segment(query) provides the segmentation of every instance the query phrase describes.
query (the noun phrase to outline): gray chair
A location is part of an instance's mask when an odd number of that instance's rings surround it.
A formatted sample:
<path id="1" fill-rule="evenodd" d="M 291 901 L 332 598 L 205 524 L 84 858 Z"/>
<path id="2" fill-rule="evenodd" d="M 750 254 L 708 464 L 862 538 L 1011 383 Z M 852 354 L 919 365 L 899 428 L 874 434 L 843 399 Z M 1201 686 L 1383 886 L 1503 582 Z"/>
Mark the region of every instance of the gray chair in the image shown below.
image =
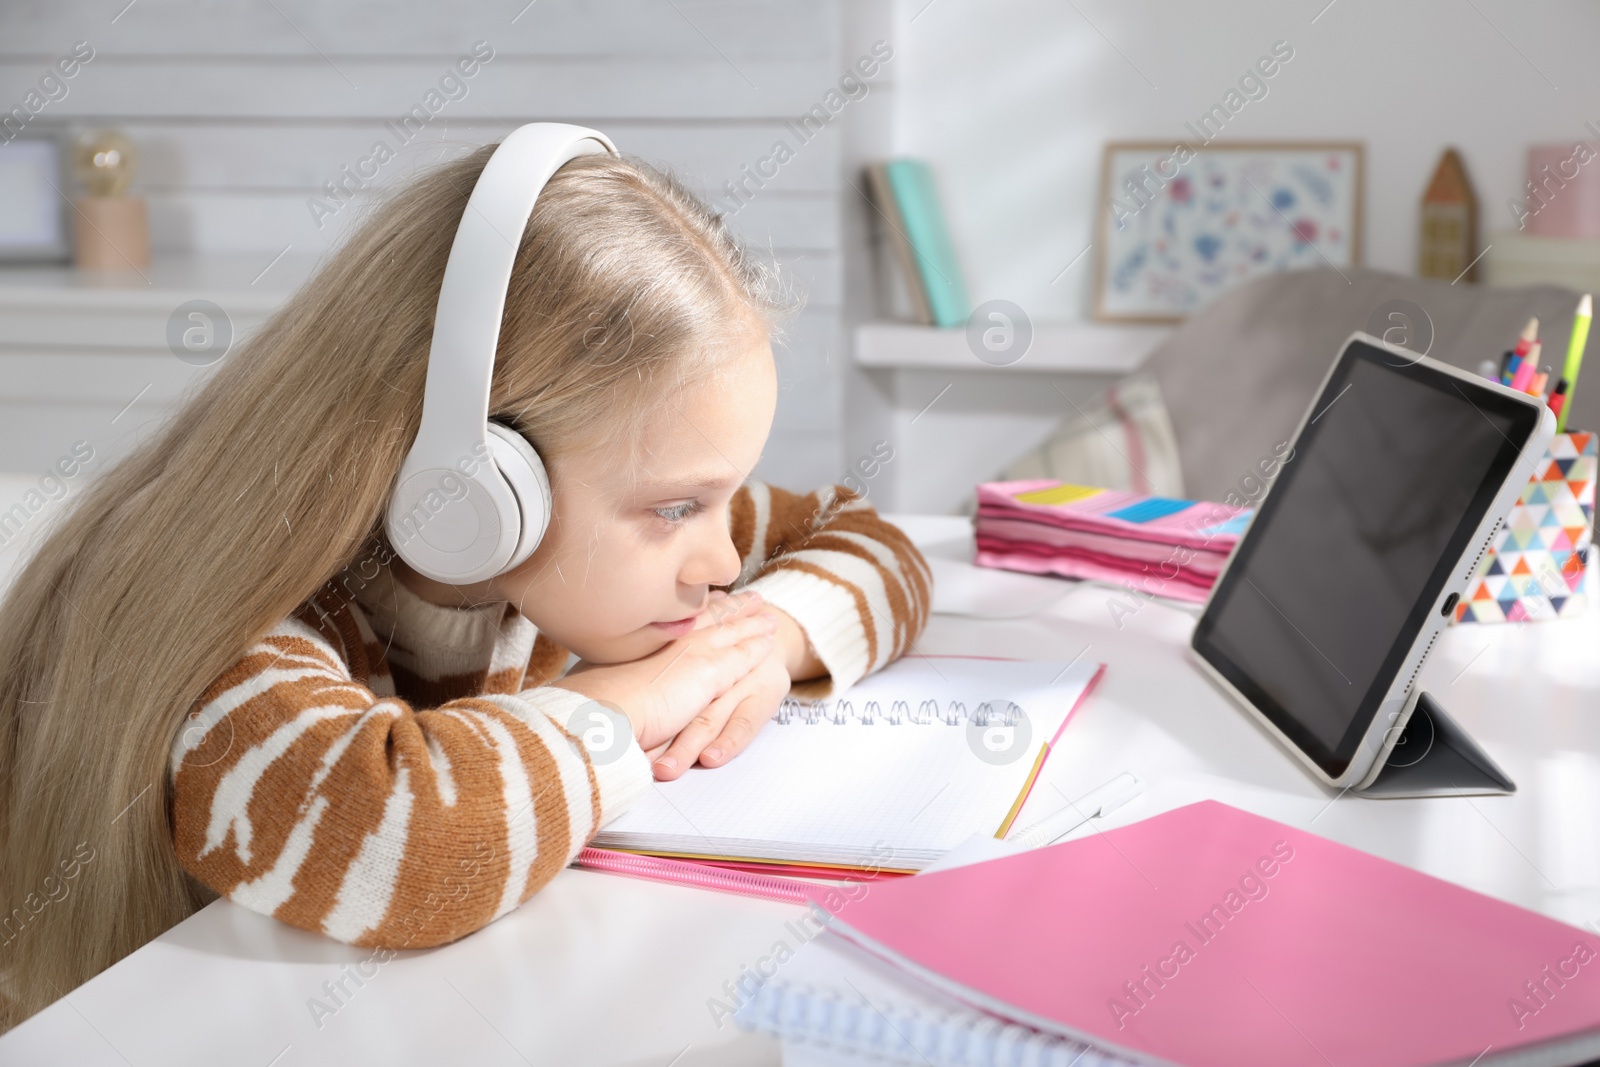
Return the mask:
<path id="1" fill-rule="evenodd" d="M 1530 314 L 1541 318 L 1542 361 L 1559 376 L 1579 294 L 1554 285 L 1502 289 L 1413 278 L 1370 269 L 1324 269 L 1282 273 L 1248 283 L 1193 315 L 1150 356 L 1143 369 L 1158 381 L 1175 430 L 1187 497 L 1219 500 L 1294 430 L 1341 343 L 1354 330 L 1392 330 L 1390 339 L 1420 352 L 1433 332 L 1426 354 L 1469 371 L 1512 346 Z M 1594 354 L 1568 416 L 1572 428 L 1600 428 L 1600 354 Z"/>

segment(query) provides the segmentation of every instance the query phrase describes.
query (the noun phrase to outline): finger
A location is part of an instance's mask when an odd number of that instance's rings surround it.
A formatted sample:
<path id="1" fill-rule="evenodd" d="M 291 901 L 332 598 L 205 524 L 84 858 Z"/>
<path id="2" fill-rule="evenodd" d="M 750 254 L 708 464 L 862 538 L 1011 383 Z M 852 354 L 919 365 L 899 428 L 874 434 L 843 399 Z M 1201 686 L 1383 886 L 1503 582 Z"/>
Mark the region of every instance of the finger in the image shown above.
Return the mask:
<path id="1" fill-rule="evenodd" d="M 747 615 L 742 615 L 699 631 L 695 631 L 681 639 L 705 642 L 706 646 L 713 649 L 728 648 L 756 637 L 774 635 L 779 627 L 773 613 L 758 612 Z"/>
<path id="2" fill-rule="evenodd" d="M 718 697 L 740 684 L 773 653 L 776 643 L 776 635 L 770 632 L 757 634 L 723 650 L 703 662 L 709 674 L 704 681 Z"/>
<path id="3" fill-rule="evenodd" d="M 711 628 L 748 616 L 760 611 L 766 605 L 759 593 L 752 591 L 727 594 L 714 594 L 714 599 L 709 599 L 705 609 L 696 620 L 696 629 Z"/>
<path id="4" fill-rule="evenodd" d="M 730 598 L 728 593 L 716 590 L 708 592 L 706 604 L 696 620 L 693 629 L 701 629 L 714 625 L 716 621 L 728 613 L 737 611 L 737 604 L 730 604 Z"/>
<path id="5" fill-rule="evenodd" d="M 724 724 L 721 731 L 698 755 L 699 762 L 706 767 L 722 766 L 744 750 L 777 709 L 777 703 L 763 698 L 762 694 L 754 693 L 743 698 Z"/>
<path id="6" fill-rule="evenodd" d="M 720 733 L 722 727 L 744 696 L 736 686 L 713 701 L 683 728 L 672 741 L 666 752 L 652 763 L 657 780 L 674 780 L 694 764 L 707 744 Z"/>
<path id="7" fill-rule="evenodd" d="M 747 676 L 772 653 L 777 644 L 774 631 L 757 629 L 734 643 L 707 636 L 706 643 L 696 648 L 687 637 L 679 640 L 684 645 L 674 653 L 651 683 L 662 691 L 666 721 L 669 726 L 701 710 Z M 659 656 L 666 656 L 669 650 L 664 650 Z"/>

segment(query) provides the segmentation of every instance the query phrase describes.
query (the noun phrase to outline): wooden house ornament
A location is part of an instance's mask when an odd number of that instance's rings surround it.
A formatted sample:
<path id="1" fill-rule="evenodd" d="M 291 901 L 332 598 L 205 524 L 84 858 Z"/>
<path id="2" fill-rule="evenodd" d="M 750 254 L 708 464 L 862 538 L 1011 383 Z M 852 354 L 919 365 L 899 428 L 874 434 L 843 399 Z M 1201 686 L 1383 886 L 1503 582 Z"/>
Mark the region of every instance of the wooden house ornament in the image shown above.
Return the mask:
<path id="1" fill-rule="evenodd" d="M 1477 234 L 1478 203 L 1462 160 L 1452 147 L 1443 153 L 1422 199 L 1418 273 L 1424 277 L 1472 282 L 1476 280 Z"/>

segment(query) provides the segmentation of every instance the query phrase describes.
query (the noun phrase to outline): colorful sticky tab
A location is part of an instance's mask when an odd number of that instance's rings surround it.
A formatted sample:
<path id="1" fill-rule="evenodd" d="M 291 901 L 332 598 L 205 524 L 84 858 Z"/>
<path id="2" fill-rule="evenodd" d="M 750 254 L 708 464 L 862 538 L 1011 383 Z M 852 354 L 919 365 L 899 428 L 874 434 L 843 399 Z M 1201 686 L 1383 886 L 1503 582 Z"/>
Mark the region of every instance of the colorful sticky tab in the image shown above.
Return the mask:
<path id="1" fill-rule="evenodd" d="M 1110 513 L 1107 517 L 1133 523 L 1144 523 L 1154 521 L 1193 506 L 1194 501 L 1155 497 L 1151 497 L 1137 503 Z"/>
<path id="2" fill-rule="evenodd" d="M 1106 489 L 1064 483 L 1050 488 L 1028 491 L 1016 494 L 1014 499 L 1024 503 L 1047 505 L 1059 505 L 1072 503 L 1102 494 Z"/>

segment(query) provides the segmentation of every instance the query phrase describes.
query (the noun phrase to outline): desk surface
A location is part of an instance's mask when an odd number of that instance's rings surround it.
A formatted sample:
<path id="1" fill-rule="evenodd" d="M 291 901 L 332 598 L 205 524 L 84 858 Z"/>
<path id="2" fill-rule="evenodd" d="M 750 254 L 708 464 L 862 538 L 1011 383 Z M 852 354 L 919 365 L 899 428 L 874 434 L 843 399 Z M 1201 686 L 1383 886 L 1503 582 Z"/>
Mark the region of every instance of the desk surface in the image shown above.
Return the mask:
<path id="1" fill-rule="evenodd" d="M 307 1001 L 369 954 L 277 923 L 223 901 L 210 906 L 0 1039 L 0 1063 L 133 1064 L 196 1062 L 270 1065 L 384 1063 L 746 1065 L 778 1062 L 775 1044 L 715 1022 L 709 1003 L 747 965 L 797 937 L 785 924 L 801 915 L 797 907 L 568 869 L 520 909 L 475 935 L 441 949 L 406 953 L 384 966 L 318 1027 Z M 1100 825 L 1120 825 L 1203 798 L 1219 799 L 1571 923 L 1600 922 L 1600 613 L 1561 622 L 1450 629 L 1442 637 L 1420 679 L 1520 785 L 1515 796 L 1377 801 L 1326 791 L 1205 680 L 1185 657 L 1195 609 L 1152 603 L 1114 623 L 1106 587 L 972 568 L 970 528 L 960 519 L 898 519 L 936 564 L 936 611 L 918 651 L 1097 660 L 1109 665 L 1101 684 L 1075 718 L 1022 815 L 1024 824 L 1128 769 L 1144 780 L 1147 790 Z"/>

